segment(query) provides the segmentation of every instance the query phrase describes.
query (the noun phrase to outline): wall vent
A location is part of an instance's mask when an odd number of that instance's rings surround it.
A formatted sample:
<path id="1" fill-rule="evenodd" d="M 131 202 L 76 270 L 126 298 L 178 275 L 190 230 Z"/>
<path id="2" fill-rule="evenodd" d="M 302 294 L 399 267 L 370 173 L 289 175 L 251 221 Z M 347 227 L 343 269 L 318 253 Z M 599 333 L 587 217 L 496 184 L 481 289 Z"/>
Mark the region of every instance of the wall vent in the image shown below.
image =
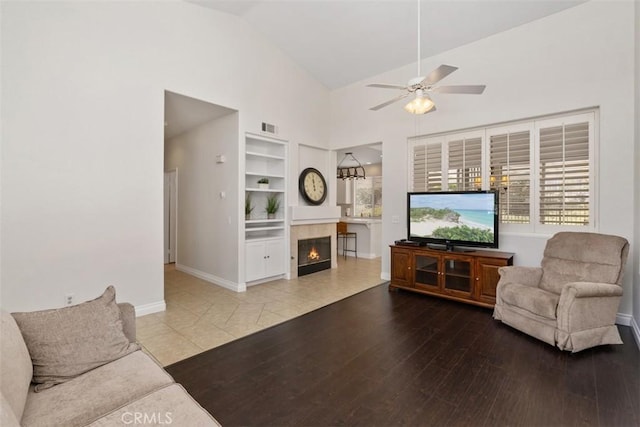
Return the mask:
<path id="1" fill-rule="evenodd" d="M 265 123 L 267 122 L 262 122 L 262 131 L 268 133 L 275 135 L 277 134 L 277 126 L 273 124 Z"/>

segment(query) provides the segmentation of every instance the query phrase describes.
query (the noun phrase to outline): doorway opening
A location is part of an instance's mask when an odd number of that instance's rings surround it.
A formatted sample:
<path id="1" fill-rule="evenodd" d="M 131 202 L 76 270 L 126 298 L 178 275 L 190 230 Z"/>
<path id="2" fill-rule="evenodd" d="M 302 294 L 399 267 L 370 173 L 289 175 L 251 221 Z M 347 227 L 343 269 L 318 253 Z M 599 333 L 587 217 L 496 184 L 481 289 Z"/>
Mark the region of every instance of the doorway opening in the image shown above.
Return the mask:
<path id="1" fill-rule="evenodd" d="M 164 264 L 175 263 L 176 259 L 177 243 L 177 207 L 178 203 L 177 198 L 177 182 L 178 170 L 174 169 L 165 172 L 164 177 Z"/>
<path id="2" fill-rule="evenodd" d="M 383 177 L 383 142 L 369 144 L 344 148 L 336 151 L 336 161 L 342 171 L 361 166 L 364 170 L 364 178 L 350 178 L 353 174 L 342 174 L 344 178 L 340 178 L 340 171 L 337 171 L 337 184 L 336 201 L 341 210 L 341 222 L 347 223 L 347 231 L 357 235 L 357 252 L 348 247 L 347 255 L 361 258 L 379 258 L 382 254 L 382 231 L 383 197 L 382 191 Z M 338 253 L 342 253 L 343 238 L 338 243 Z"/>
<path id="3" fill-rule="evenodd" d="M 175 263 L 176 269 L 190 269 L 193 273 L 215 275 L 220 269 L 210 261 L 210 253 L 215 247 L 215 239 L 222 237 L 233 221 L 228 221 L 237 199 L 225 179 L 226 173 L 233 173 L 229 165 L 220 166 L 216 159 L 217 154 L 227 153 L 227 157 L 233 159 L 232 150 L 238 134 L 237 111 L 215 104 L 165 90 L 164 98 L 164 264 Z M 210 197 L 217 193 L 219 197 Z"/>

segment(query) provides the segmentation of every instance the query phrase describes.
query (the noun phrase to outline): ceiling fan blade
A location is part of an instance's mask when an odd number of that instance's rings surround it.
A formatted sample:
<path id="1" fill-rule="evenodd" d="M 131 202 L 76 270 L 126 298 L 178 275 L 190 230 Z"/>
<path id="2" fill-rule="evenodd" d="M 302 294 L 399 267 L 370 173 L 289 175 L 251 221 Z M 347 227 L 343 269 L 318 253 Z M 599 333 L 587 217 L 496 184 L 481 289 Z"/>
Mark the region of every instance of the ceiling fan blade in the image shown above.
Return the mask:
<path id="1" fill-rule="evenodd" d="M 450 85 L 446 86 L 442 86 L 436 87 L 431 89 L 431 91 L 440 93 L 461 94 L 482 94 L 486 87 L 485 85 Z"/>
<path id="2" fill-rule="evenodd" d="M 381 88 L 392 89 L 399 89 L 403 90 L 406 89 L 406 86 L 397 85 L 385 84 L 370 84 L 366 86 L 369 87 Z"/>
<path id="3" fill-rule="evenodd" d="M 433 71 L 422 80 L 421 84 L 425 86 L 429 86 L 434 84 L 446 77 L 450 74 L 458 69 L 458 67 L 451 66 L 447 65 L 441 65 Z"/>
<path id="4" fill-rule="evenodd" d="M 410 95 L 409 91 L 406 93 L 401 95 L 383 103 L 370 108 L 370 110 L 375 111 L 376 111 L 391 104 L 396 102 Z"/>

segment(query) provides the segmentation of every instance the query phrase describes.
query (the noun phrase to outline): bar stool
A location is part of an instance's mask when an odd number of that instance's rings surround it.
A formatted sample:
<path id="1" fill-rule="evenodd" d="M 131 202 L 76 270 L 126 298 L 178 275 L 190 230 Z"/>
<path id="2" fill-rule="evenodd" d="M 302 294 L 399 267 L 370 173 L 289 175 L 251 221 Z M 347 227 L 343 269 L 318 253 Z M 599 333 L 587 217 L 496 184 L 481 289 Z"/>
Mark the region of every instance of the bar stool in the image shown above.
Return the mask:
<path id="1" fill-rule="evenodd" d="M 342 237 L 343 255 L 346 260 L 347 252 L 354 252 L 357 259 L 357 232 L 351 232 L 347 231 L 347 223 L 343 222 L 337 222 L 337 236 L 338 240 Z M 349 239 L 353 239 L 354 243 L 354 249 L 348 249 L 348 243 Z"/>

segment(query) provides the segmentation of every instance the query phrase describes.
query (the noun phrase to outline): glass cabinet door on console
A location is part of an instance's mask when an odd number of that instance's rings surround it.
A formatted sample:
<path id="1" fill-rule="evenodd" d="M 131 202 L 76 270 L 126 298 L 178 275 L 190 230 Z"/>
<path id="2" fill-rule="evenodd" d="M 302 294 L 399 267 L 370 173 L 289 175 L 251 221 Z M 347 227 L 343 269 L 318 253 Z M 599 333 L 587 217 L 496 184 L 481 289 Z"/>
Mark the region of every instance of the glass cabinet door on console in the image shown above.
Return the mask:
<path id="1" fill-rule="evenodd" d="M 472 265 L 472 260 L 470 259 L 454 257 L 456 258 L 443 257 L 444 268 L 440 271 L 443 271 L 443 289 L 453 294 L 461 294 L 465 296 L 470 296 L 473 288 Z"/>
<path id="2" fill-rule="evenodd" d="M 416 287 L 436 290 L 440 288 L 439 275 L 439 257 L 420 253 L 421 254 L 416 253 L 414 257 L 415 273 L 415 283 Z"/>

